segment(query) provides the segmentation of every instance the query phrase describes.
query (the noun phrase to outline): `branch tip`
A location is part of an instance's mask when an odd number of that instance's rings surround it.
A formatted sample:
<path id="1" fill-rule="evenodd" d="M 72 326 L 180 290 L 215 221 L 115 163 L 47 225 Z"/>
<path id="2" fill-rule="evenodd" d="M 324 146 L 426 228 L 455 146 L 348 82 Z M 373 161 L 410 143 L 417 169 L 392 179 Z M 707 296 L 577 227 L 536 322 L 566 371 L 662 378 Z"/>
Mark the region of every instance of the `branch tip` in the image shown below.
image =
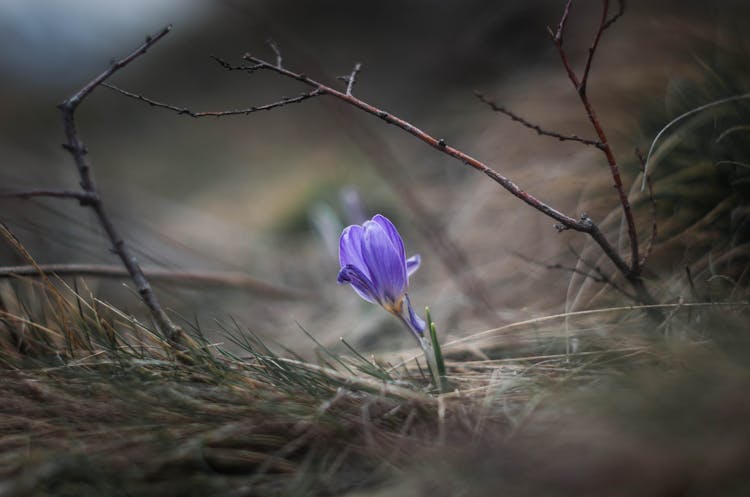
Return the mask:
<path id="1" fill-rule="evenodd" d="M 481 93 L 475 90 L 475 94 L 479 100 L 489 106 L 493 111 L 501 113 L 507 116 L 513 121 L 517 122 L 530 129 L 536 131 L 539 135 L 552 137 L 560 141 L 574 141 L 588 146 L 592 146 L 601 149 L 603 144 L 599 141 L 582 138 L 576 135 L 567 135 L 545 129 L 538 125 L 529 121 L 491 100 L 487 98 Z"/>
<path id="2" fill-rule="evenodd" d="M 276 57 L 276 67 L 280 68 L 283 66 L 282 63 L 283 61 L 281 53 L 279 48 L 275 41 L 271 39 L 267 39 L 266 42 L 274 53 Z"/>
<path id="3" fill-rule="evenodd" d="M 353 87 L 356 82 L 356 78 L 362 67 L 362 63 L 356 62 L 353 69 L 349 76 L 343 76 L 343 80 L 347 82 L 346 91 L 346 95 L 351 95 Z"/>

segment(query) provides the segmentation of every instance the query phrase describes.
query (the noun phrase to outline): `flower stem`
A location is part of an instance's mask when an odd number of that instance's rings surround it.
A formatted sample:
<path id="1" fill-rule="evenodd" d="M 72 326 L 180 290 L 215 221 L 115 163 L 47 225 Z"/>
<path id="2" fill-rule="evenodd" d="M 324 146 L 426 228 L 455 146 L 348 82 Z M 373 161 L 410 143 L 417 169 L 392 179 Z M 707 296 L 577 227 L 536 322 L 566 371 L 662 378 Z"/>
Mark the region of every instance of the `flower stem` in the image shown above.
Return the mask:
<path id="1" fill-rule="evenodd" d="M 410 331 L 417 341 L 424 354 L 431 376 L 432 382 L 437 389 L 442 392 L 442 383 L 434 351 L 428 340 L 418 331 L 413 328 L 413 327 L 405 317 L 399 313 L 392 312 Z"/>
<path id="2" fill-rule="evenodd" d="M 427 325 L 430 336 L 430 340 L 435 358 L 437 370 L 441 380 L 441 392 L 446 390 L 446 370 L 441 348 L 437 335 L 435 323 L 432 321 L 430 309 L 431 308 L 427 307 L 425 309 Z"/>
<path id="3" fill-rule="evenodd" d="M 442 385 L 442 379 L 439 370 L 434 349 L 425 337 L 420 337 L 419 341 L 429 367 L 433 382 L 435 387 L 442 393 L 443 390 Z"/>

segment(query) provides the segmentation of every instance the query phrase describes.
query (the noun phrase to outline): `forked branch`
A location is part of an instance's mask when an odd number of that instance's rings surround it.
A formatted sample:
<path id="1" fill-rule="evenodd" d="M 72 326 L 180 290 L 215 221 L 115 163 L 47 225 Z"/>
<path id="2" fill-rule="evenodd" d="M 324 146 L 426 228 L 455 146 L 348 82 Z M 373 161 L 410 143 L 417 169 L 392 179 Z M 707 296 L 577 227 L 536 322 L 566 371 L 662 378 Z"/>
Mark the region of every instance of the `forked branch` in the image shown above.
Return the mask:
<path id="1" fill-rule="evenodd" d="M 143 301 L 148 308 L 159 330 L 171 344 L 183 344 L 186 337 L 180 328 L 175 325 L 164 311 L 129 246 L 120 235 L 106 212 L 91 171 L 91 167 L 87 155 L 87 150 L 80 138 L 76 127 L 75 114 L 78 107 L 88 95 L 115 73 L 145 53 L 157 42 L 170 32 L 172 26 L 167 26 L 155 35 L 148 37 L 142 45 L 121 60 L 114 62 L 111 66 L 57 106 L 62 115 L 66 141 L 63 146 L 71 155 L 76 165 L 82 190 L 80 195 L 60 194 L 62 192 L 39 191 L 34 194 L 27 192 L 26 197 L 43 195 L 76 198 L 92 209 L 110 241 L 113 250 L 121 260 Z"/>
<path id="2" fill-rule="evenodd" d="M 563 44 L 565 30 L 572 5 L 572 0 L 568 0 L 565 7 L 556 31 L 548 29 L 569 78 L 577 92 L 589 119 L 599 139 L 600 147 L 606 158 L 627 226 L 630 245 L 630 262 L 628 270 L 623 272 L 630 281 L 635 281 L 639 279 L 642 268 L 639 252 L 639 243 L 632 208 L 623 184 L 618 164 L 599 119 L 587 94 L 587 87 L 594 57 L 600 42 L 603 32 L 624 14 L 625 4 L 623 0 L 619 2 L 619 11 L 609 18 L 610 1 L 602 0 L 602 10 L 599 22 L 595 32 L 593 40 L 589 48 L 583 72 L 580 78 L 572 66 Z"/>
<path id="3" fill-rule="evenodd" d="M 623 289 L 598 266 L 587 261 L 571 247 L 571 251 L 583 265 L 587 267 L 591 271 L 586 271 L 574 266 L 567 266 L 560 263 L 550 264 L 530 258 L 523 253 L 514 251 L 513 255 L 524 261 L 544 268 L 550 270 L 560 270 L 579 275 L 595 282 L 609 286 L 626 297 L 635 301 L 639 300 L 637 295 L 631 293 Z"/>

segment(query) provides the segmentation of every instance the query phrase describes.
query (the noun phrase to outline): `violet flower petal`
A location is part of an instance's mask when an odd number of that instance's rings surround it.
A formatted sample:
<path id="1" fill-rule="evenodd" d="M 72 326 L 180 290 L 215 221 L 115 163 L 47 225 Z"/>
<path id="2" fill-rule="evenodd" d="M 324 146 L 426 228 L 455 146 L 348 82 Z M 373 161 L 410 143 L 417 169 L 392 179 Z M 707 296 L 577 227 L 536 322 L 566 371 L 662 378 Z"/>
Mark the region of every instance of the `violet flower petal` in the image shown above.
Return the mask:
<path id="1" fill-rule="evenodd" d="M 400 301 L 406 289 L 407 281 L 405 260 L 399 247 L 395 246 L 390 235 L 379 222 L 369 221 L 364 224 L 364 229 L 362 249 L 362 255 L 369 272 L 373 285 L 382 303 L 394 304 Z"/>
<path id="2" fill-rule="evenodd" d="M 372 219 L 372 221 L 378 224 L 384 229 L 394 246 L 398 250 L 400 258 L 406 260 L 404 244 L 402 239 L 396 228 L 390 220 L 381 214 L 376 214 Z"/>
<path id="3" fill-rule="evenodd" d="M 352 287 L 359 296 L 370 303 L 380 303 L 380 298 L 371 280 L 356 266 L 349 264 L 342 268 L 338 273 L 337 280 L 340 284 L 351 284 Z"/>
<path id="4" fill-rule="evenodd" d="M 407 276 L 411 276 L 413 273 L 417 271 L 421 264 L 421 258 L 419 254 L 416 254 L 409 258 L 405 262 L 406 264 Z"/>
<path id="5" fill-rule="evenodd" d="M 365 263 L 362 255 L 363 227 L 358 225 L 353 225 L 344 229 L 341 235 L 339 243 L 339 254 L 340 264 L 342 268 L 348 265 L 356 266 L 371 282 L 371 275 Z"/>

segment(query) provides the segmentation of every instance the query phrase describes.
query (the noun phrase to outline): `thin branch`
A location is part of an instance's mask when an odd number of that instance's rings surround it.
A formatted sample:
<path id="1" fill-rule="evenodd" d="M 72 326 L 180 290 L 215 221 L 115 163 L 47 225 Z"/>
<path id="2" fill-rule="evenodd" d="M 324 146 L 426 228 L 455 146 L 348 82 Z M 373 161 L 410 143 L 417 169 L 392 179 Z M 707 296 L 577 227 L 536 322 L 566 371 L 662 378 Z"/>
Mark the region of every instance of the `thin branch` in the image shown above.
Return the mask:
<path id="1" fill-rule="evenodd" d="M 518 122 L 526 127 L 536 131 L 540 135 L 547 136 L 558 139 L 560 141 L 575 141 L 589 146 L 593 146 L 600 149 L 602 148 L 601 142 L 593 140 L 582 138 L 576 135 L 566 135 L 544 129 L 537 125 L 527 120 L 484 96 L 481 92 L 475 91 L 475 94 L 479 100 L 489 106 L 492 110 L 503 114 L 507 116 L 513 121 Z"/>
<path id="2" fill-rule="evenodd" d="M 607 284 L 623 295 L 635 301 L 638 301 L 638 296 L 628 292 L 615 283 L 613 279 L 606 275 L 602 269 L 597 265 L 586 260 L 581 253 L 577 251 L 570 245 L 568 245 L 569 251 L 585 266 L 596 273 L 599 281 Z"/>
<path id="3" fill-rule="evenodd" d="M 187 108 L 177 106 L 170 104 L 157 101 L 139 94 L 128 91 L 107 83 L 101 85 L 125 96 L 145 103 L 150 106 L 170 110 L 181 115 L 187 115 L 194 118 L 211 117 L 221 117 L 241 115 L 248 115 L 255 112 L 265 111 L 291 104 L 298 103 L 303 101 L 320 95 L 321 93 L 315 90 L 301 94 L 295 97 L 284 98 L 278 101 L 259 106 L 255 106 L 244 109 L 236 109 L 221 111 L 194 111 Z"/>
<path id="4" fill-rule="evenodd" d="M 62 117 L 66 140 L 63 146 L 71 155 L 75 163 L 80 179 L 82 191 L 92 196 L 92 200 L 88 205 L 93 210 L 112 245 L 112 249 L 118 255 L 131 278 L 139 294 L 151 313 L 158 328 L 168 341 L 173 344 L 185 344 L 186 337 L 181 329 L 175 325 L 164 311 L 129 246 L 120 235 L 111 221 L 105 210 L 95 182 L 91 173 L 91 167 L 87 157 L 87 151 L 78 134 L 75 119 L 75 110 L 88 95 L 115 73 L 145 53 L 156 43 L 170 32 L 172 26 L 167 26 L 155 35 L 148 37 L 142 45 L 121 60 L 117 61 L 67 99 L 58 105 Z"/>
<path id="5" fill-rule="evenodd" d="M 626 0 L 618 0 L 618 12 L 612 16 L 609 20 L 606 21 L 603 27 L 603 31 L 607 29 L 616 22 L 618 21 L 618 19 L 624 15 L 626 8 Z"/>
<path id="6" fill-rule="evenodd" d="M 510 251 L 514 256 L 528 263 L 550 270 L 561 270 L 583 276 L 599 283 L 608 283 L 608 281 L 599 276 L 592 274 L 571 266 L 566 266 L 560 263 L 550 264 L 536 260 L 527 256 L 520 252 L 514 251 Z"/>
<path id="7" fill-rule="evenodd" d="M 602 16 L 589 51 L 583 77 L 579 79 L 572 67 L 563 44 L 563 36 L 572 1 L 568 0 L 556 33 L 553 37 L 553 41 L 557 49 L 562 62 L 571 82 L 575 88 L 586 111 L 588 118 L 595 130 L 601 144 L 600 148 L 606 157 L 621 206 L 627 225 L 630 244 L 630 266 L 622 272 L 634 285 L 642 287 L 642 283 L 637 283 L 640 279 L 640 265 L 639 246 L 633 213 L 623 183 L 617 162 L 606 135 L 589 99 L 586 90 L 586 86 L 593 58 L 606 25 L 609 6 L 608 0 L 603 0 Z M 624 9 L 624 4 L 620 7 Z"/>
<path id="8" fill-rule="evenodd" d="M 609 0 L 602 0 L 602 11 L 599 25 L 596 31 L 591 45 L 588 50 L 588 54 L 585 65 L 584 71 L 580 81 L 579 87 L 578 89 L 579 93 L 585 94 L 587 90 L 587 86 L 590 72 L 594 56 L 598 47 L 602 34 L 606 28 L 609 9 Z"/>
<path id="9" fill-rule="evenodd" d="M 211 55 L 210 57 L 215 61 L 223 68 L 229 71 L 240 71 L 245 72 L 252 73 L 265 68 L 265 65 L 257 64 L 253 66 L 241 65 L 235 65 L 217 56 Z"/>
<path id="10" fill-rule="evenodd" d="M 562 50 L 564 32 L 567 22 L 572 4 L 572 0 L 567 0 L 561 19 L 558 24 L 557 30 L 553 33 L 550 27 L 547 28 L 551 38 L 556 46 L 563 61 L 564 68 L 565 68 L 569 78 L 577 89 L 579 85 L 578 78 L 568 60 L 566 51 Z"/>
<path id="11" fill-rule="evenodd" d="M 84 86 L 77 92 L 63 102 L 57 107 L 64 107 L 72 113 L 85 97 L 116 72 L 123 68 L 145 53 L 172 30 L 172 25 L 168 25 L 156 34 L 152 36 L 148 36 L 142 45 L 125 57 L 113 63 L 110 67 Z"/>
<path id="12" fill-rule="evenodd" d="M 274 40 L 268 39 L 267 43 L 276 56 L 276 63 L 277 67 L 282 67 L 283 63 L 283 60 L 281 52 Z"/>
<path id="13" fill-rule="evenodd" d="M 159 281 L 178 284 L 201 286 L 217 286 L 241 288 L 271 298 L 296 299 L 307 297 L 308 293 L 303 291 L 271 284 L 240 272 L 228 271 L 186 270 L 180 271 L 143 267 L 143 272 L 153 282 Z M 53 274 L 59 276 L 85 276 L 122 279 L 130 276 L 124 267 L 116 265 L 92 264 L 73 264 L 46 264 L 0 267 L 0 278 L 21 277 L 35 277 L 44 274 Z"/>
<path id="14" fill-rule="evenodd" d="M 550 27 L 547 28 L 554 41 L 558 43 L 562 44 L 563 40 L 563 36 L 564 32 L 570 12 L 572 4 L 572 0 L 567 0 L 563 13 L 557 27 L 556 31 L 553 33 Z"/>
<path id="15" fill-rule="evenodd" d="M 602 284 L 608 285 L 628 298 L 637 301 L 637 296 L 624 290 L 612 281 L 600 268 L 585 261 L 580 255 L 576 254 L 577 256 L 592 272 L 588 272 L 571 266 L 566 266 L 560 263 L 550 264 L 536 260 L 516 251 L 511 251 L 512 254 L 525 262 L 539 266 L 549 270 L 562 270 L 573 274 L 577 274 L 596 282 Z"/>
<path id="16" fill-rule="evenodd" d="M 346 95 L 351 95 L 353 87 L 356 82 L 357 75 L 361 70 L 362 64 L 358 62 L 355 65 L 352 71 L 349 76 L 340 77 L 347 83 L 346 91 Z"/>
<path id="17" fill-rule="evenodd" d="M 15 198 L 28 199 L 38 197 L 67 198 L 78 200 L 81 205 L 90 205 L 98 200 L 97 196 L 91 192 L 75 190 L 59 189 L 46 189 L 36 188 L 25 190 L 4 190 L 0 191 L 0 198 Z"/>
<path id="18" fill-rule="evenodd" d="M 648 194 L 651 207 L 652 221 L 650 236 L 645 248 L 644 248 L 642 257 L 639 263 L 641 269 L 644 267 L 651 253 L 656 238 L 658 233 L 657 222 L 657 207 L 650 175 L 646 172 L 646 161 L 641 151 L 636 147 L 635 152 L 636 156 L 641 166 L 641 170 L 648 189 Z"/>

